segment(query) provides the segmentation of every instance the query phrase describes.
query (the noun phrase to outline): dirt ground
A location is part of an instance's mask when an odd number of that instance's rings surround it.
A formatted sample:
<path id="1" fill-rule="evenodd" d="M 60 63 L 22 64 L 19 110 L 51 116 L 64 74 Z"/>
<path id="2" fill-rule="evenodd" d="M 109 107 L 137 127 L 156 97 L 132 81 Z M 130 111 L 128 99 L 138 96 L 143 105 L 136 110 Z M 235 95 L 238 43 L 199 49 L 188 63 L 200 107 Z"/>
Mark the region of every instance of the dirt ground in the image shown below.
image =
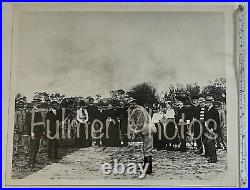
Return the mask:
<path id="1" fill-rule="evenodd" d="M 38 153 L 38 155 L 37 160 L 39 161 L 39 165 L 37 165 L 33 168 L 28 167 L 28 163 L 29 157 L 27 153 L 22 152 L 18 154 L 13 156 L 12 163 L 12 178 L 15 179 L 21 179 L 36 172 L 40 170 L 48 165 L 47 155 L 46 151 L 43 150 Z M 78 150 L 77 148 L 68 148 L 62 147 L 64 148 L 60 148 L 60 152 L 62 157 Z"/>
<path id="2" fill-rule="evenodd" d="M 122 179 L 126 178 L 138 180 L 139 173 L 131 176 L 125 173 L 124 175 L 116 175 L 112 173 L 111 175 L 104 175 L 101 170 L 102 163 L 113 163 L 114 159 L 118 159 L 119 163 L 142 163 L 143 154 L 142 156 L 141 144 L 133 144 L 126 148 L 116 147 L 106 147 L 106 148 L 94 146 L 87 148 L 77 149 L 69 149 L 59 152 L 65 156 L 58 162 L 48 165 L 44 153 L 39 155 L 38 160 L 43 163 L 42 165 L 33 169 L 29 169 L 25 164 L 28 164 L 21 157 L 13 162 L 13 178 L 37 179 L 41 178 L 46 179 Z M 163 150 L 159 151 L 153 150 L 153 173 L 149 175 L 146 175 L 145 179 L 168 179 L 172 180 L 183 179 L 188 180 L 192 179 L 211 180 L 215 178 L 218 179 L 222 178 L 227 168 L 227 152 L 223 150 L 217 150 L 218 158 L 218 163 L 208 163 L 207 159 L 195 154 L 193 150 L 184 153 L 179 151 L 169 151 Z"/>

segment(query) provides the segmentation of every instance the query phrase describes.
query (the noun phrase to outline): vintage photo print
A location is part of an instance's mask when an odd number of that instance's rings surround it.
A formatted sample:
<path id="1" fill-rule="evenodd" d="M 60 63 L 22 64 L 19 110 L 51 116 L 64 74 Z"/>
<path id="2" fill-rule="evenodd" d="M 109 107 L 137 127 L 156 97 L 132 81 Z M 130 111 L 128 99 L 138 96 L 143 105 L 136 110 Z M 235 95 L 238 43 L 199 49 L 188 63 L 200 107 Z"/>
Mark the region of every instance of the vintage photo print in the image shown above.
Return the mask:
<path id="1" fill-rule="evenodd" d="M 166 187 L 181 186 L 192 186 L 211 187 L 216 186 L 237 187 L 239 182 L 238 157 L 238 119 L 236 74 L 238 69 L 235 60 L 235 12 L 238 4 L 197 4 L 139 3 L 93 4 L 89 3 L 47 4 L 21 4 L 12 4 L 9 14 L 5 18 L 12 18 L 8 33 L 11 40 L 9 64 L 9 85 L 7 89 L 8 117 L 4 126 L 6 145 L 4 180 L 7 186 L 162 186 Z"/>

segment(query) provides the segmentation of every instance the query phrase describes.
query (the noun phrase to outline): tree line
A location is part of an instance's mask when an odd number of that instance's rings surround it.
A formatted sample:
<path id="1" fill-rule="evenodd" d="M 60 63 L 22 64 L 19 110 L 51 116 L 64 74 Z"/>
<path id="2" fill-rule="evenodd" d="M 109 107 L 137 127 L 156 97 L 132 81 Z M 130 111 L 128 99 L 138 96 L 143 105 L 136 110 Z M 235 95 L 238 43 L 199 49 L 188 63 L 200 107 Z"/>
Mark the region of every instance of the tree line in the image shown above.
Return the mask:
<path id="1" fill-rule="evenodd" d="M 220 78 L 212 81 L 208 81 L 207 85 L 203 87 L 199 86 L 197 83 L 187 84 L 181 84 L 171 85 L 163 91 L 159 92 L 151 83 L 147 82 L 141 83 L 133 86 L 130 90 L 126 91 L 122 89 L 112 90 L 110 93 L 110 97 L 103 97 L 99 94 L 97 94 L 93 97 L 89 96 L 85 98 L 83 97 L 67 97 L 63 94 L 58 93 L 50 94 L 46 92 L 34 92 L 33 100 L 37 98 L 38 99 L 45 103 L 54 99 L 61 101 L 66 98 L 70 99 L 74 102 L 87 100 L 93 98 L 97 104 L 102 105 L 112 104 L 113 105 L 119 104 L 120 101 L 126 101 L 127 97 L 132 97 L 136 99 L 139 105 L 146 105 L 144 104 L 152 105 L 156 103 L 167 101 L 171 101 L 171 96 L 175 93 L 185 93 L 192 99 L 201 96 L 206 97 L 204 96 L 211 95 L 217 101 L 221 102 L 226 103 L 226 78 Z M 15 100 L 17 105 L 20 101 L 27 103 L 27 98 L 23 95 L 21 93 L 17 93 Z"/>

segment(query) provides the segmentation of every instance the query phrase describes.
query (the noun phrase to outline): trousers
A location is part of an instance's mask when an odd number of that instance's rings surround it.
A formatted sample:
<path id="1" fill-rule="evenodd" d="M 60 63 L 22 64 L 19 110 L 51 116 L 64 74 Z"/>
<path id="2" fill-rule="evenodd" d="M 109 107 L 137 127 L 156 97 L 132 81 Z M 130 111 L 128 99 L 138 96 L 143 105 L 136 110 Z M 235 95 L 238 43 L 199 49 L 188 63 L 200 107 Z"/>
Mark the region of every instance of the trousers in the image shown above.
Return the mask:
<path id="1" fill-rule="evenodd" d="M 29 158 L 29 162 L 30 164 L 34 164 L 36 162 L 36 158 L 39 150 L 41 135 L 39 134 L 35 134 L 33 140 L 31 137 L 30 141 L 30 145 Z"/>
<path id="2" fill-rule="evenodd" d="M 59 140 L 57 139 L 49 139 L 48 142 L 48 159 L 58 159 L 58 150 Z"/>

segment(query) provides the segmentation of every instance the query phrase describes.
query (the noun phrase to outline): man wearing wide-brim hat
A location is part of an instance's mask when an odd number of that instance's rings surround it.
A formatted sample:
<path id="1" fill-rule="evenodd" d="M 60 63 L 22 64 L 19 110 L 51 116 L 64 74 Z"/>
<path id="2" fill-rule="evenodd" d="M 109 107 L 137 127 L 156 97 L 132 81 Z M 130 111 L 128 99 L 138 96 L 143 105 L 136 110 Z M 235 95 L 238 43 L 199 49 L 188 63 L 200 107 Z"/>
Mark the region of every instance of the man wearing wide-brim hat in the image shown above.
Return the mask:
<path id="1" fill-rule="evenodd" d="M 207 96 L 206 99 L 206 105 L 208 108 L 207 113 L 205 119 L 206 129 L 208 130 L 206 134 L 205 134 L 207 138 L 208 154 L 209 157 L 208 162 L 211 163 L 216 163 L 217 161 L 217 157 L 215 144 L 216 144 L 217 133 L 216 131 L 217 129 L 220 125 L 220 120 L 218 111 L 216 109 L 213 104 L 214 102 L 214 100 L 212 96 Z"/>

